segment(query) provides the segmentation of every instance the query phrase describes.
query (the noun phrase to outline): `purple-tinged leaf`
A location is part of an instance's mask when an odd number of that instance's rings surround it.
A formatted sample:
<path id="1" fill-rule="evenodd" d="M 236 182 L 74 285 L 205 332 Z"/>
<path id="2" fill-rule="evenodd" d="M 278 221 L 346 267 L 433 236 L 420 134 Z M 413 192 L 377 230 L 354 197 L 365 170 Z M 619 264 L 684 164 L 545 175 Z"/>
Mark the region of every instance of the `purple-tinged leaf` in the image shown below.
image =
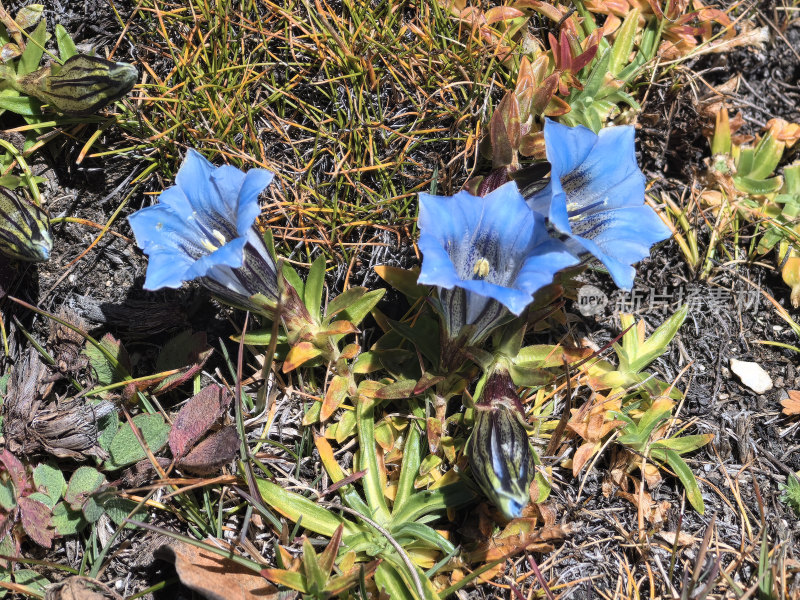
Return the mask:
<path id="1" fill-rule="evenodd" d="M 208 431 L 220 418 L 230 404 L 232 397 L 230 393 L 216 384 L 212 384 L 202 390 L 188 401 L 182 408 L 173 421 L 173 427 L 169 436 L 169 445 L 174 457 L 179 458 L 185 455 L 194 444 L 204 436 Z"/>
<path id="2" fill-rule="evenodd" d="M 40 545 L 47 548 L 51 547 L 55 531 L 50 524 L 51 512 L 50 508 L 41 502 L 25 497 L 19 499 L 20 514 L 20 518 L 23 528 L 28 536 L 35 542 Z"/>

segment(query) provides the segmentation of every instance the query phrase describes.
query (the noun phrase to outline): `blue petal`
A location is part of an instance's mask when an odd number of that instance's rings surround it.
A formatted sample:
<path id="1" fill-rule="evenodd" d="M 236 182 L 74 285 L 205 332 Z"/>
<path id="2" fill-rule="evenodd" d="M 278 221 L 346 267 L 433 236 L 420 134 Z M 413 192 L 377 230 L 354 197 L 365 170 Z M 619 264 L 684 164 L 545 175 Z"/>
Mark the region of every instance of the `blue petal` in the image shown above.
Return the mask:
<path id="1" fill-rule="evenodd" d="M 211 233 L 216 230 L 228 239 L 233 239 L 236 235 L 237 196 L 223 197 L 212 182 L 212 174 L 217 170 L 214 166 L 195 150 L 189 149 L 176 177 L 176 183 L 186 197 L 193 213 L 200 224 Z M 237 171 L 234 167 L 227 167 Z"/>
<path id="2" fill-rule="evenodd" d="M 168 206 L 160 204 L 144 208 L 128 217 L 129 222 L 137 240 L 137 245 L 148 255 L 162 251 L 184 255 L 192 259 L 209 252 L 202 245 L 204 238 L 191 224 L 186 222 Z"/>
<path id="3" fill-rule="evenodd" d="M 194 210 L 187 197 L 180 187 L 173 186 L 161 192 L 158 198 L 159 204 L 168 207 L 185 220 L 194 220 Z"/>
<path id="4" fill-rule="evenodd" d="M 444 246 L 449 240 L 459 240 L 471 233 L 471 225 L 477 224 L 480 220 L 481 206 L 469 201 L 473 196 L 467 192 L 463 191 L 451 197 L 443 196 L 436 196 L 425 193 L 419 193 L 420 205 L 418 224 L 421 231 L 431 234 Z"/>
<path id="5" fill-rule="evenodd" d="M 211 178 L 221 198 L 231 207 L 232 213 L 236 215 L 236 230 L 240 235 L 247 231 L 253 224 L 261 211 L 258 199 L 261 193 L 271 182 L 274 176 L 272 172 L 262 169 L 251 169 L 246 174 L 232 166 L 227 165 L 219 168 L 212 174 Z"/>
<path id="6" fill-rule="evenodd" d="M 669 237 L 671 233 L 652 209 L 644 203 L 645 179 L 638 166 L 635 154 L 635 132 L 633 127 L 625 126 L 603 129 L 598 136 L 581 127 L 571 128 L 548 121 L 545 126 L 545 138 L 548 156 L 552 168 L 550 190 L 549 220 L 552 225 L 602 262 L 608 268 L 616 284 L 624 288 L 632 287 L 635 271 L 631 265 L 649 256 L 650 245 Z M 548 198 L 541 192 L 527 201 L 541 210 Z"/>
<path id="7" fill-rule="evenodd" d="M 530 304 L 533 298 L 533 292 L 525 291 L 493 284 L 483 280 L 465 280 L 458 284 L 461 287 L 484 298 L 493 298 L 505 306 L 516 315 L 520 315 L 525 308 Z M 474 321 L 474 313 L 480 312 L 485 304 L 484 300 L 471 310 L 468 309 L 468 313 L 472 313 L 468 319 L 468 324 Z M 552 282 L 552 273 L 550 279 L 547 283 Z"/>
<path id="8" fill-rule="evenodd" d="M 526 199 L 527 204 L 532 211 L 545 217 L 549 217 L 551 203 L 553 192 L 553 185 L 551 180 L 545 187 Z"/>
<path id="9" fill-rule="evenodd" d="M 417 281 L 422 284 L 435 285 L 446 289 L 450 289 L 457 285 L 461 280 L 457 273 L 450 257 L 437 237 L 424 231 L 418 241 L 418 246 L 424 257 L 421 271 Z"/>
<path id="10" fill-rule="evenodd" d="M 517 277 L 517 286 L 522 289 L 529 290 L 532 295 L 541 288 L 551 283 L 555 274 L 564 269 L 578 264 L 580 260 L 568 251 L 567 246 L 559 240 L 551 239 L 537 246 L 533 255 L 526 260 Z"/>
<path id="11" fill-rule="evenodd" d="M 576 169 L 587 157 L 597 142 L 597 135 L 585 126 L 569 127 L 546 118 L 544 132 L 547 158 L 551 165 L 551 178 L 556 179 Z"/>
<path id="12" fill-rule="evenodd" d="M 187 278 L 185 273 L 194 261 L 194 256 L 200 255 L 204 250 L 196 246 L 197 236 L 172 209 L 164 205 L 156 205 L 139 210 L 128 218 L 129 222 L 136 238 L 137 243 L 149 257 L 149 261 L 144 288 L 150 290 L 154 290 L 164 287 L 178 288 Z"/>
<path id="13" fill-rule="evenodd" d="M 419 241 L 419 247 L 424 256 L 419 282 L 449 289 L 458 286 L 471 293 L 467 296 L 467 322 L 472 323 L 475 317 L 482 312 L 489 298 L 497 300 L 517 316 L 529 305 L 535 292 L 551 282 L 556 271 L 579 262 L 560 241 L 550 239 L 547 234 L 543 216 L 532 212 L 527 206 L 515 183 L 509 182 L 482 198 L 463 192 L 451 197 L 440 197 L 421 194 L 419 223 L 422 234 Z M 474 269 L 478 259 L 487 259 L 489 270 L 485 278 L 477 278 Z"/>
<path id="14" fill-rule="evenodd" d="M 671 236 L 671 231 L 648 205 L 610 210 L 595 216 L 598 221 L 597 225 L 587 237 L 575 236 L 575 240 L 602 262 L 608 269 L 616 284 L 623 289 L 632 289 L 635 270 L 631 265 L 649 256 L 652 245 Z"/>
<path id="15" fill-rule="evenodd" d="M 193 261 L 184 254 L 162 252 L 149 255 L 148 265 L 146 273 L 146 278 L 143 287 L 145 290 L 154 291 L 166 287 L 175 289 L 180 288 L 183 282 L 187 281 L 186 272 L 192 264 Z"/>
<path id="16" fill-rule="evenodd" d="M 213 252 L 198 259 L 190 268 L 186 273 L 187 279 L 193 279 L 205 276 L 216 266 L 225 266 L 233 268 L 237 268 L 241 267 L 244 261 L 244 247 L 247 242 L 247 237 L 241 237 L 231 241 Z"/>
<path id="17" fill-rule="evenodd" d="M 260 205 L 258 201 L 260 195 L 263 191 L 272 181 L 274 177 L 273 173 L 267 170 L 261 169 L 251 169 L 247 173 L 240 189 L 238 199 L 237 230 L 241 234 L 250 229 L 261 211 Z"/>

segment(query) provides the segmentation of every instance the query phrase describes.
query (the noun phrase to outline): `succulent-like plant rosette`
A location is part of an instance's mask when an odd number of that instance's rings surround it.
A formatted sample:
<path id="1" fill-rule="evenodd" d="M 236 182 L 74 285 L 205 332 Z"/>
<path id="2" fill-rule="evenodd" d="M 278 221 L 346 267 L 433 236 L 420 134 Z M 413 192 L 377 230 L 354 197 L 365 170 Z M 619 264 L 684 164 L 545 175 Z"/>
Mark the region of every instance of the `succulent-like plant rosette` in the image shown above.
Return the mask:
<path id="1" fill-rule="evenodd" d="M 651 246 L 670 237 L 671 232 L 651 207 L 644 203 L 645 179 L 636 161 L 634 128 L 630 126 L 608 127 L 596 134 L 584 126 L 568 127 L 548 119 L 545 123 L 544 134 L 547 158 L 551 166 L 551 177 L 549 185 L 526 199 L 533 212 L 547 217 L 550 225 L 567 237 L 571 250 L 581 256 L 591 254 L 605 265 L 617 285 L 625 290 L 632 287 L 635 274 L 633 264 L 649 256 Z"/>
<path id="2" fill-rule="evenodd" d="M 176 184 L 160 194 L 158 204 L 141 209 L 128 218 L 139 246 L 149 258 L 144 288 L 151 291 L 163 288 L 178 288 L 185 282 L 196 279 L 224 302 L 272 317 L 280 296 L 277 266 L 255 225 L 260 209 L 258 197 L 273 179 L 273 173 L 263 169 L 251 169 L 246 173 L 232 166 L 215 167 L 195 150 L 189 150 L 176 177 Z"/>
<path id="3" fill-rule="evenodd" d="M 451 340 L 460 339 L 469 344 L 476 344 L 513 315 L 519 316 L 532 301 L 536 291 L 552 282 L 555 273 L 578 262 L 568 251 L 564 243 L 549 236 L 542 216 L 531 211 L 527 206 L 515 183 L 509 181 L 482 198 L 463 191 L 451 197 L 420 194 L 420 209 L 418 222 L 421 233 L 418 245 L 424 256 L 418 283 L 436 286 L 438 298 L 434 299 L 434 306 L 442 317 L 445 333 Z"/>

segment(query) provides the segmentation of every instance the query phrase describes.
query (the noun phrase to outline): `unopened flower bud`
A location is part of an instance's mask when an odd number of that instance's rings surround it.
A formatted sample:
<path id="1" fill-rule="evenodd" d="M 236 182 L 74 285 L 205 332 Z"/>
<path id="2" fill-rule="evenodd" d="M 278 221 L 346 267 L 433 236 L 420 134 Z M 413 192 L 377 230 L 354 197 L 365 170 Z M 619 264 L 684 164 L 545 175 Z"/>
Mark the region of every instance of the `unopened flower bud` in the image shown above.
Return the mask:
<path id="1" fill-rule="evenodd" d="M 85 115 L 94 113 L 110 103 L 122 97 L 132 89 L 138 78 L 138 73 L 135 67 L 126 63 L 110 61 L 99 57 L 83 54 L 79 54 L 71 57 L 62 64 L 53 63 L 26 75 L 12 79 L 12 85 L 18 90 L 41 101 L 57 111 L 67 115 Z"/>
<path id="2" fill-rule="evenodd" d="M 473 431 L 466 445 L 473 477 L 489 500 L 509 519 L 521 517 L 523 508 L 529 503 L 529 489 L 535 474 L 535 453 L 529 442 L 521 404 L 514 385 L 507 371 L 498 369 L 489 378 L 483 390 L 480 401 L 475 408 L 475 422 Z"/>
<path id="3" fill-rule="evenodd" d="M 47 213 L 38 206 L 24 199 L 17 196 L 10 190 L 0 187 L 0 253 L 12 258 L 27 261 L 37 262 L 44 261 L 49 258 L 52 247 L 52 239 L 50 231 L 50 222 Z"/>

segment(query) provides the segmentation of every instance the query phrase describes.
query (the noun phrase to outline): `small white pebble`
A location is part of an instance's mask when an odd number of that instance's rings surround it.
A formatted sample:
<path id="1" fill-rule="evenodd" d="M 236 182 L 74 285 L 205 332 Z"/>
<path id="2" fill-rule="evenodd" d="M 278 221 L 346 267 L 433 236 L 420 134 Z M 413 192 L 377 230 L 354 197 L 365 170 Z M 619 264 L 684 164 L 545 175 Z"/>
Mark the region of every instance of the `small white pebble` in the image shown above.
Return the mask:
<path id="1" fill-rule="evenodd" d="M 107 287 L 111 287 L 113 284 L 114 283 L 110 280 L 107 280 L 105 283 Z"/>
<path id="2" fill-rule="evenodd" d="M 762 394 L 772 389 L 773 383 L 769 375 L 761 366 L 754 362 L 742 361 L 735 359 L 730 359 L 730 366 L 731 369 L 745 386 L 757 393 Z"/>

